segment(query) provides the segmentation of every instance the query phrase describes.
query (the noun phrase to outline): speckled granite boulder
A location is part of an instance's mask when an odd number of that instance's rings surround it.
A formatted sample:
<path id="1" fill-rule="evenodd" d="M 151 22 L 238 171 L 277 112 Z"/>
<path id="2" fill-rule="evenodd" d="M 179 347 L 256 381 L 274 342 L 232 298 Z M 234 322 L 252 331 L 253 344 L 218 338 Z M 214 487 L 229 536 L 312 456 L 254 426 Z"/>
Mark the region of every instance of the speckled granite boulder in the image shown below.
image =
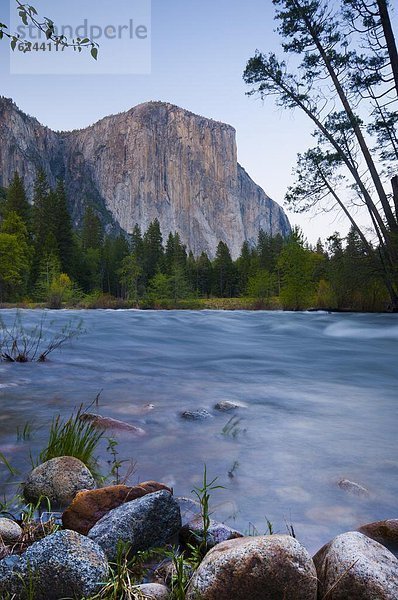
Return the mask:
<path id="1" fill-rule="evenodd" d="M 110 511 L 95 524 L 88 534 L 90 538 L 101 546 L 110 560 L 116 559 L 118 542 L 121 541 L 128 544 L 133 553 L 139 550 L 143 550 L 164 545 L 177 535 L 181 527 L 181 516 L 178 504 L 171 494 L 167 491 L 160 491 L 146 495 L 141 498 L 128 502 Z"/>
<path id="2" fill-rule="evenodd" d="M 106 514 L 111 510 L 125 503 L 154 492 L 165 489 L 171 492 L 171 489 L 164 484 L 153 481 L 147 481 L 131 487 L 123 485 L 115 485 L 93 490 L 86 490 L 78 492 L 71 504 L 64 512 L 62 516 L 62 521 L 65 528 L 76 531 L 86 536 L 90 529 Z"/>
<path id="3" fill-rule="evenodd" d="M 187 591 L 186 600 L 250 600 L 281 600 L 285 598 L 290 600 L 316 600 L 317 590 L 316 571 L 312 560 L 305 548 L 295 539 L 286 535 L 273 535 L 269 536 L 245 537 L 220 543 L 210 550 L 195 573 Z"/>
<path id="4" fill-rule="evenodd" d="M 51 535 L 33 544 L 21 557 L 13 556 L 0 561 L 0 597 L 7 592 L 11 594 L 16 594 L 17 599 L 26 599 L 26 587 L 32 585 L 34 590 L 34 600 L 58 600 L 62 598 L 80 598 L 92 595 L 98 591 L 107 578 L 108 572 L 108 562 L 102 549 L 90 539 L 75 532 L 64 530 Z"/>
<path id="5" fill-rule="evenodd" d="M 25 498 L 30 502 L 37 503 L 40 497 L 47 497 L 53 505 L 60 506 L 65 506 L 71 503 L 77 492 L 84 489 L 94 489 L 96 485 L 95 481 L 90 471 L 78 458 L 66 456 L 51 459 L 43 463 L 34 469 L 30 474 L 24 486 L 23 491 Z"/>
<path id="6" fill-rule="evenodd" d="M 0 542 L 6 545 L 11 545 L 16 543 L 20 538 L 22 534 L 22 530 L 20 526 L 13 520 L 8 518 L 0 517 Z"/>
<path id="7" fill-rule="evenodd" d="M 358 532 L 348 532 L 340 535 L 327 544 L 313 557 L 319 581 L 319 597 L 323 598 L 327 593 L 328 600 L 346 600 L 350 599 L 367 600 L 398 600 L 398 560 L 382 545 Z"/>

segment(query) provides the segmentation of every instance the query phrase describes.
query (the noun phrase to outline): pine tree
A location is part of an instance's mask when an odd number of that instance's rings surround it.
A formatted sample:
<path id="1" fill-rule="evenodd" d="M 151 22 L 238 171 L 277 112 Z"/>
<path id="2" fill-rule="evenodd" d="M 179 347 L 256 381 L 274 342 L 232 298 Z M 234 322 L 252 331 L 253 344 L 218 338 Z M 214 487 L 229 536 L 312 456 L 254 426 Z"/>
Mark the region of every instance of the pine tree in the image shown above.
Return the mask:
<path id="1" fill-rule="evenodd" d="M 54 203 L 56 208 L 55 217 L 55 229 L 54 233 L 58 244 L 58 253 L 61 265 L 62 271 L 69 274 L 73 273 L 75 248 L 71 217 L 68 208 L 64 184 L 63 180 L 58 180 L 54 195 L 55 193 Z"/>
<path id="2" fill-rule="evenodd" d="M 144 248 L 144 261 L 143 270 L 146 281 L 148 281 L 154 277 L 158 270 L 162 266 L 164 254 L 162 242 L 162 236 L 158 219 L 155 219 L 149 226 L 144 236 L 143 244 Z"/>
<path id="3" fill-rule="evenodd" d="M 82 249 L 85 251 L 89 249 L 101 249 L 104 239 L 104 234 L 102 225 L 100 219 L 90 204 L 86 209 L 83 219 L 83 223 L 81 241 Z"/>
<path id="4" fill-rule="evenodd" d="M 208 256 L 205 252 L 202 252 L 197 261 L 197 287 L 200 295 L 202 296 L 209 297 L 211 293 L 212 287 L 213 273 L 212 264 Z"/>
<path id="5" fill-rule="evenodd" d="M 250 249 L 249 245 L 247 241 L 245 241 L 242 246 L 241 253 L 238 259 L 237 258 L 236 264 L 238 275 L 238 288 L 240 294 L 244 294 L 246 290 L 251 269 L 252 263 L 252 253 Z"/>
<path id="6" fill-rule="evenodd" d="M 15 171 L 14 177 L 7 191 L 5 207 L 5 213 L 13 212 L 17 213 L 29 230 L 31 223 L 31 207 L 27 199 L 22 179 L 20 178 L 18 173 Z"/>
<path id="7" fill-rule="evenodd" d="M 313 257 L 311 251 L 305 247 L 305 243 L 301 232 L 296 228 L 291 234 L 281 253 L 278 261 L 282 274 L 282 287 L 280 296 L 284 309 L 301 310 L 309 306 L 315 293 L 315 286 L 313 280 Z"/>
<path id="8" fill-rule="evenodd" d="M 215 294 L 220 297 L 232 297 L 236 287 L 236 271 L 230 253 L 228 246 L 224 242 L 220 241 L 217 248 L 216 255 L 213 265 L 214 285 Z"/>

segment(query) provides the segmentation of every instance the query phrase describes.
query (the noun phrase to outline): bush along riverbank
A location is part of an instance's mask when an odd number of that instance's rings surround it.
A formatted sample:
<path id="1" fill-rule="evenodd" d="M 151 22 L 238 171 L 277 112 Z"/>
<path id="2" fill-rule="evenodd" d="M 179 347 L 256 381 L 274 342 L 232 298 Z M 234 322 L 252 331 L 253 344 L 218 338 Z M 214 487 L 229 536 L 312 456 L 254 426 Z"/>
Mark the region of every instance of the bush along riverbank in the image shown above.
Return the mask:
<path id="1" fill-rule="evenodd" d="M 85 413 L 80 410 L 65 421 L 55 418 L 52 424 L 47 445 L 40 454 L 40 458 L 22 485 L 19 510 L 4 507 L 0 519 L 0 597 L 5 600 L 134 600 L 139 599 L 200 600 L 348 600 L 395 600 L 398 596 L 398 561 L 391 550 L 398 545 L 398 518 L 364 525 L 357 531 L 343 532 L 324 546 L 312 557 L 296 537 L 292 527 L 287 535 L 274 534 L 270 523 L 268 535 L 247 536 L 210 517 L 211 493 L 218 488 L 217 479 L 210 479 L 205 466 L 202 484 L 193 490 L 192 498 L 177 497 L 165 483 L 149 481 L 130 486 L 120 480 L 120 463 L 114 444 L 110 441 L 112 485 L 106 485 L 95 458 L 97 446 L 104 433 L 101 425 L 106 419 Z"/>

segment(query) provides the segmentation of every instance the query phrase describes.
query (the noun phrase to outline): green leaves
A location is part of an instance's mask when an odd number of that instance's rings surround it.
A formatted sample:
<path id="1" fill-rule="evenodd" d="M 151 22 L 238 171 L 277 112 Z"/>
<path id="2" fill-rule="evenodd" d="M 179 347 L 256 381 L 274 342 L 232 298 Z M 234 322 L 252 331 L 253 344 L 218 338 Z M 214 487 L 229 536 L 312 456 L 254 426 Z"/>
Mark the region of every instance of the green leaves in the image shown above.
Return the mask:
<path id="1" fill-rule="evenodd" d="M 92 47 L 90 52 L 92 57 L 96 60 L 97 60 L 98 56 L 98 48 L 94 47 Z"/>

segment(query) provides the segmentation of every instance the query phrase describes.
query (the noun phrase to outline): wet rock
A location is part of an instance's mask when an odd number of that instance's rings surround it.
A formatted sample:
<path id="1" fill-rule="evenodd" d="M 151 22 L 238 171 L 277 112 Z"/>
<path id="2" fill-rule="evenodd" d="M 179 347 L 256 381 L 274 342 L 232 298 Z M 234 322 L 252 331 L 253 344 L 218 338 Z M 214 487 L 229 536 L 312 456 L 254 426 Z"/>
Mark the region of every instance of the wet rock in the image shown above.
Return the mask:
<path id="1" fill-rule="evenodd" d="M 184 420 L 196 421 L 205 420 L 214 417 L 205 409 L 201 408 L 199 409 L 191 410 L 187 410 L 181 413 L 181 418 L 186 419 Z"/>
<path id="2" fill-rule="evenodd" d="M 369 497 L 369 492 L 366 488 L 355 482 L 353 482 L 347 479 L 342 479 L 338 482 L 338 486 L 343 490 L 353 495 L 360 497 Z"/>
<path id="3" fill-rule="evenodd" d="M 105 417 L 89 413 L 84 413 L 80 416 L 80 420 L 89 421 L 97 428 L 106 430 L 110 429 L 114 431 L 128 432 L 136 436 L 140 437 L 146 435 L 145 430 L 137 426 L 115 419 L 109 417 Z"/>
<path id="4" fill-rule="evenodd" d="M 146 550 L 152 547 L 162 546 L 171 540 L 179 531 L 181 527 L 181 516 L 178 504 L 170 493 L 166 491 L 159 491 L 126 503 L 110 511 L 95 524 L 89 533 L 89 537 L 102 547 L 110 560 L 116 559 L 118 542 L 121 541 L 129 545 L 133 553 L 142 550 Z"/>
<path id="5" fill-rule="evenodd" d="M 207 534 L 207 545 L 209 549 L 220 543 L 229 540 L 244 537 L 243 534 L 222 523 L 210 519 L 210 525 Z M 180 541 L 183 543 L 200 543 L 203 538 L 203 521 L 200 515 L 192 518 L 188 523 L 184 525 L 180 531 Z"/>
<path id="6" fill-rule="evenodd" d="M 158 483 L 154 481 L 147 481 L 131 487 L 120 485 L 110 486 L 94 490 L 87 490 L 78 492 L 71 504 L 65 511 L 62 516 L 62 521 L 65 528 L 76 531 L 86 536 L 90 529 L 107 513 L 111 510 L 125 503 L 157 491 L 162 490 L 173 491 L 163 483 Z"/>
<path id="7" fill-rule="evenodd" d="M 236 403 L 229 401 L 220 401 L 213 407 L 217 410 L 221 412 L 229 412 L 236 409 L 241 408 L 245 405 L 237 403 Z"/>
<path id="8" fill-rule="evenodd" d="M 313 557 L 319 581 L 319 597 L 323 598 L 327 593 L 328 600 L 346 600 L 350 598 L 364 600 L 396 600 L 398 596 L 398 560 L 384 546 L 358 532 L 348 532 L 338 536 L 328 543 Z"/>
<path id="9" fill-rule="evenodd" d="M 0 542 L 6 545 L 12 545 L 18 542 L 22 534 L 22 530 L 20 526 L 14 520 L 6 518 L 0 518 Z"/>
<path id="10" fill-rule="evenodd" d="M 181 514 L 182 526 L 183 527 L 195 517 L 201 514 L 201 508 L 199 502 L 189 498 L 181 497 L 176 497 L 175 499 L 179 505 Z"/>
<path id="11" fill-rule="evenodd" d="M 221 543 L 210 550 L 195 573 L 188 589 L 186 600 L 195 600 L 199 597 L 203 600 L 274 600 L 279 599 L 316 600 L 317 590 L 316 571 L 311 558 L 305 548 L 295 539 L 286 535 L 273 535 L 271 536 L 246 537 Z"/>
<path id="12" fill-rule="evenodd" d="M 35 503 L 38 502 L 40 497 L 47 497 L 52 504 L 62 506 L 68 505 L 73 499 L 78 491 L 85 489 L 92 489 L 96 487 L 95 480 L 87 467 L 81 461 L 73 457 L 65 456 L 52 459 L 38 466 L 32 471 L 24 485 L 23 492 L 27 501 Z"/>
<path id="13" fill-rule="evenodd" d="M 169 589 L 165 586 L 160 584 L 152 583 L 144 584 L 135 586 L 133 590 L 138 590 L 142 595 L 143 600 L 167 600 L 170 595 Z"/>
<path id="14" fill-rule="evenodd" d="M 20 557 L 11 557 L 0 561 L 0 592 L 14 594 L 21 600 L 27 598 L 26 587 L 33 586 L 35 600 L 58 600 L 62 598 L 79 598 L 91 596 L 98 591 L 108 574 L 108 562 L 102 549 L 90 539 L 72 531 L 60 531 L 45 538 L 35 543 Z"/>
<path id="15" fill-rule="evenodd" d="M 398 519 L 390 519 L 388 520 L 380 521 L 366 524 L 358 528 L 359 532 L 387 547 L 396 557 L 398 554 Z"/>

